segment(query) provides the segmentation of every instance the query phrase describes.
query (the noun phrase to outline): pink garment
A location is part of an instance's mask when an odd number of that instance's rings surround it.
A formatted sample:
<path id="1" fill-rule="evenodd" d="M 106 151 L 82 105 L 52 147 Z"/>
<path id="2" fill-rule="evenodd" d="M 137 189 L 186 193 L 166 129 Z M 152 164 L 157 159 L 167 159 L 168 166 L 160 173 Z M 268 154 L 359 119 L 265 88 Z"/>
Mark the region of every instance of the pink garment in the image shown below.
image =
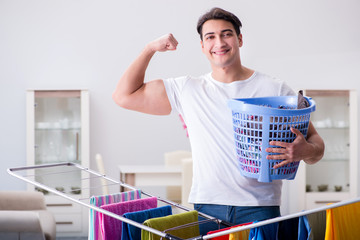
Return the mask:
<path id="1" fill-rule="evenodd" d="M 141 197 L 141 190 L 134 190 L 130 191 L 118 193 L 107 195 L 96 196 L 92 196 L 90 199 L 90 204 L 91 204 L 95 206 L 100 207 L 103 205 L 115 203 L 128 201 L 138 199 L 142 198 Z M 97 211 L 90 209 L 89 233 L 89 240 L 100 240 L 102 239 L 99 216 L 98 217 Z"/>
<path id="2" fill-rule="evenodd" d="M 155 196 L 150 198 L 140 199 L 117 203 L 100 206 L 103 209 L 121 216 L 126 213 L 140 211 L 155 208 L 157 207 L 157 199 Z M 122 227 L 122 222 L 119 220 L 98 212 L 100 220 L 100 226 L 103 238 L 103 240 L 108 240 L 121 239 Z"/>

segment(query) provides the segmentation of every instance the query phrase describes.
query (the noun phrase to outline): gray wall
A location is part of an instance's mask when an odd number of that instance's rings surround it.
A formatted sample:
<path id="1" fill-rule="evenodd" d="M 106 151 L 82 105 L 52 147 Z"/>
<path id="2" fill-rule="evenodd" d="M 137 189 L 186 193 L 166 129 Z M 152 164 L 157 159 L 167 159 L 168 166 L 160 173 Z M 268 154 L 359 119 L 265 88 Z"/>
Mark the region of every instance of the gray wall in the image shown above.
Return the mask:
<path id="1" fill-rule="evenodd" d="M 293 89 L 317 88 L 334 89 L 360 89 L 360 14 L 360 0 L 312 0 L 297 1 L 275 0 L 235 1 L 231 0 L 211 1 L 171 1 L 167 0 L 131 1 L 100 0 L 96 1 L 0 0 L 0 113 L 0 147 L 1 151 L 0 180 L 0 190 L 25 189 L 25 184 L 5 173 L 7 168 L 26 165 L 25 132 L 25 89 L 90 89 L 90 144 L 91 168 L 96 169 L 94 155 L 99 152 L 104 156 L 106 170 L 109 176 L 118 178 L 117 164 L 163 163 L 163 152 L 179 149 L 190 149 L 185 133 L 176 114 L 163 117 L 146 115 L 121 109 L 112 102 L 111 95 L 120 76 L 146 43 L 168 32 L 173 33 L 179 42 L 178 51 L 156 54 L 147 73 L 147 79 L 186 75 L 197 75 L 210 71 L 209 64 L 200 49 L 199 38 L 195 29 L 197 18 L 205 11 L 215 6 L 223 7 L 237 14 L 243 22 L 244 47 L 240 50 L 244 65 L 286 80 Z"/>

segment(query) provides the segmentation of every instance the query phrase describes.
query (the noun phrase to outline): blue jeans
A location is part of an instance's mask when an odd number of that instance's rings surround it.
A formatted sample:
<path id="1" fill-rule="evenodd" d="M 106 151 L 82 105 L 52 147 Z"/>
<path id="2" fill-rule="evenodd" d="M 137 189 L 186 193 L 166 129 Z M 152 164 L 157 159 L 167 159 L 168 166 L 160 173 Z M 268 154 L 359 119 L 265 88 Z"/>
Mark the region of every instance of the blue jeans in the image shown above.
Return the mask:
<path id="1" fill-rule="evenodd" d="M 272 218 L 280 216 L 280 206 L 244 206 L 244 207 L 224 205 L 206 204 L 194 204 L 194 209 L 200 212 L 216 218 L 228 222 L 233 225 L 263 220 Z M 219 228 L 218 224 L 211 222 L 209 223 L 204 223 L 199 225 L 201 235 L 206 235 L 207 232 L 215 230 Z M 229 226 L 221 225 L 220 228 L 224 228 Z M 199 217 L 199 221 L 205 218 Z"/>

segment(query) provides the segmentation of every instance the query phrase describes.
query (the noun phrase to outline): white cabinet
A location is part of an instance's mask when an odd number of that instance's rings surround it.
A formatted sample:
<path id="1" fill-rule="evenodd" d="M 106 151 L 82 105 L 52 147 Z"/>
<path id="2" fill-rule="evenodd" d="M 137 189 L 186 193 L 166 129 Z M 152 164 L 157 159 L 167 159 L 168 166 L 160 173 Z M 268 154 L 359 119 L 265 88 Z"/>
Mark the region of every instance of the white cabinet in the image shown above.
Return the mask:
<path id="1" fill-rule="evenodd" d="M 27 90 L 27 165 L 40 165 L 53 163 L 66 162 L 77 163 L 85 167 L 89 167 L 89 95 L 87 90 Z M 54 214 L 57 225 L 57 236 L 86 236 L 88 231 L 88 210 L 76 204 L 57 195 L 35 188 L 38 190 L 44 192 L 47 206 Z M 47 174 L 48 169 L 40 168 L 35 170 L 36 181 L 43 184 L 71 194 L 78 199 L 89 198 L 88 194 L 81 189 L 89 189 L 89 180 L 86 179 L 81 172 L 68 173 L 66 178 L 61 179 L 53 174 Z M 33 190 L 35 186 L 29 185 L 28 189 Z"/>
<path id="2" fill-rule="evenodd" d="M 296 181 L 298 192 L 292 198 L 300 197 L 297 200 L 293 199 L 298 205 L 296 210 L 299 211 L 306 209 L 311 209 L 347 199 L 354 198 L 358 195 L 358 176 L 357 135 L 358 131 L 357 127 L 358 123 L 357 118 L 357 94 L 355 90 L 306 90 L 305 95 L 314 99 L 316 103 L 316 111 L 311 114 L 311 120 L 320 135 L 324 139 L 325 145 L 325 153 L 323 159 L 313 165 L 301 164 L 297 174 Z"/>

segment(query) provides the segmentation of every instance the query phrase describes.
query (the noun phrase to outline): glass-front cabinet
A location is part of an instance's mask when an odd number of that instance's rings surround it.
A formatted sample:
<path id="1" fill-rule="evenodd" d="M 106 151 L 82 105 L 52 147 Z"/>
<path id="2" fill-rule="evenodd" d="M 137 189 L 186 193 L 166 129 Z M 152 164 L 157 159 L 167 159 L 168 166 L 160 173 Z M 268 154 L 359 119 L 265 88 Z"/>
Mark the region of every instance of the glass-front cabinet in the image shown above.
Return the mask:
<path id="1" fill-rule="evenodd" d="M 358 188 L 357 177 L 358 166 L 357 151 L 357 94 L 355 90 L 306 90 L 305 95 L 314 99 L 316 103 L 316 111 L 312 113 L 311 120 L 320 135 L 324 139 L 325 145 L 325 153 L 323 159 L 319 162 L 313 165 L 306 164 L 304 169 L 305 193 L 304 209 L 310 209 L 325 205 L 325 204 L 332 203 L 356 197 Z"/>
<path id="2" fill-rule="evenodd" d="M 80 91 L 71 91 L 59 93 L 59 92 L 42 92 L 35 92 L 35 102 L 34 106 L 35 112 L 35 163 L 38 164 L 64 162 L 81 162 L 81 151 L 80 147 L 81 143 L 81 108 Z"/>
<path id="3" fill-rule="evenodd" d="M 27 90 L 27 159 L 28 165 L 38 165 L 69 162 L 80 164 L 85 167 L 89 167 L 89 96 L 87 90 Z M 36 188 L 35 189 L 44 193 L 46 199 L 47 207 L 54 213 L 57 224 L 57 236 L 76 235 L 85 235 L 87 232 L 87 211 L 59 196 L 49 193 L 42 189 Z M 65 178 L 59 181 L 54 174 L 47 174 L 48 168 L 40 168 L 35 170 L 36 181 L 48 186 L 52 187 L 62 192 L 73 194 L 75 198 L 84 198 L 89 197 L 89 193 L 81 191 L 83 189 L 88 189 L 89 181 L 83 179 L 80 172 L 68 173 Z M 34 190 L 34 185 L 28 187 Z"/>

